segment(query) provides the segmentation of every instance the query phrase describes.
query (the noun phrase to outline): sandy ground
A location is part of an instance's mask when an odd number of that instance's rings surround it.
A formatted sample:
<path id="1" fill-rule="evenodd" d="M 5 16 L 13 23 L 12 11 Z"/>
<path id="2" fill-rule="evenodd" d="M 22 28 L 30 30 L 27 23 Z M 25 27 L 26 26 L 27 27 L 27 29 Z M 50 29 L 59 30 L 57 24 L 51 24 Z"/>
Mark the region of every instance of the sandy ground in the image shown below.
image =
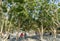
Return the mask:
<path id="1" fill-rule="evenodd" d="M 32 37 L 28 36 L 27 36 L 26 40 L 25 38 L 19 38 L 17 41 L 40 41 L 39 38 L 39 36 L 30 36 Z M 52 36 L 44 36 L 44 37 L 43 41 L 53 41 L 54 39 L 54 37 Z M 15 39 L 15 37 L 12 38 L 12 37 L 6 41 L 16 41 L 16 37 Z M 57 36 L 56 41 L 60 41 L 60 36 Z M 0 41 L 3 41 L 2 37 L 1 39 L 0 37 Z"/>

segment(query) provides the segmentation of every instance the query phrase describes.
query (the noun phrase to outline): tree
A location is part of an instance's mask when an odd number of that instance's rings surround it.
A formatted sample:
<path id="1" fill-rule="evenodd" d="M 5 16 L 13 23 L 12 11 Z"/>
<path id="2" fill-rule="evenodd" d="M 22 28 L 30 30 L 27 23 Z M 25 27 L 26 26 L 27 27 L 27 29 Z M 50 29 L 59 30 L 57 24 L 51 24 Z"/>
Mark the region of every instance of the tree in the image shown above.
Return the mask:
<path id="1" fill-rule="evenodd" d="M 11 28 L 13 32 L 14 30 L 18 31 L 17 35 L 19 32 L 21 30 L 26 31 L 30 31 L 31 29 L 35 31 L 38 29 L 38 33 L 39 32 L 41 36 L 41 41 L 43 39 L 43 35 L 47 28 L 48 30 L 46 31 L 51 31 L 52 32 L 53 31 L 56 39 L 56 27 L 57 29 L 60 24 L 59 22 L 60 22 L 59 14 L 60 12 L 59 13 L 60 9 L 58 9 L 57 5 L 53 3 L 56 1 L 52 0 L 52 2 L 49 0 L 44 0 L 46 1 L 42 0 L 32 0 L 34 1 L 30 0 L 5 0 L 5 2 L 4 0 L 2 4 L 3 14 L 4 12 L 3 16 L 1 15 L 3 17 L 2 21 L 3 20 L 2 22 L 6 22 L 2 24 L 4 26 L 5 24 L 6 31 L 9 31 L 7 32 L 11 31 Z M 4 14 L 7 13 L 6 15 Z M 7 16 L 7 20 L 6 18 Z M 5 18 L 5 16 L 6 16 L 6 17 Z M 5 19 L 6 19 L 6 20 L 5 21 Z M 8 28 L 7 29 L 7 27 L 8 27 Z"/>

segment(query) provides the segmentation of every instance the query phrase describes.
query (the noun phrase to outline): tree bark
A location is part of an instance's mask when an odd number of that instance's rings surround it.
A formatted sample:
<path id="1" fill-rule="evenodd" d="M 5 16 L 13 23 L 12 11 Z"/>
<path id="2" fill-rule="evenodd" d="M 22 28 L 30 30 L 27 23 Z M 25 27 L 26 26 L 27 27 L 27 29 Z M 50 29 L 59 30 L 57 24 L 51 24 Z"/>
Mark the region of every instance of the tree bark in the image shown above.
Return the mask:
<path id="1" fill-rule="evenodd" d="M 0 15 L 2 12 L 2 7 L 1 9 L 2 1 L 3 0 L 0 0 Z M 0 34 L 1 36 L 1 31 Z"/>
<path id="2" fill-rule="evenodd" d="M 43 25 L 41 25 L 41 40 L 43 41 Z"/>
<path id="3" fill-rule="evenodd" d="M 18 23 L 17 31 L 18 31 L 16 35 L 16 41 L 17 41 L 19 37 L 18 36 L 20 29 L 20 20 Z M 19 17 L 19 19 L 20 19 L 20 18 Z"/>
<path id="4" fill-rule="evenodd" d="M 56 28 L 54 28 L 54 40 L 52 41 L 56 41 Z"/>

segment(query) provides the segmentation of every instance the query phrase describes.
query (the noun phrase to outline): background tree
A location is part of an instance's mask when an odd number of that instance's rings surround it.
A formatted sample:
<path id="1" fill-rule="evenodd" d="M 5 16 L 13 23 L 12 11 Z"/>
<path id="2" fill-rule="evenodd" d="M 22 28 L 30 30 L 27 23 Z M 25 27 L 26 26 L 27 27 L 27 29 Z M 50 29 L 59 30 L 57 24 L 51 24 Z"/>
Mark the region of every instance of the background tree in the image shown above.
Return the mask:
<path id="1" fill-rule="evenodd" d="M 4 29 L 5 29 L 5 33 L 7 30 L 8 32 L 13 31 L 13 33 L 15 29 L 18 33 L 16 34 L 18 34 L 20 30 L 24 31 L 28 31 L 32 30 L 36 31 L 38 28 L 38 32 L 39 32 L 41 36 L 41 41 L 43 39 L 43 35 L 45 31 L 46 31 L 50 32 L 48 31 L 53 32 L 55 33 L 53 33 L 55 36 L 54 37 L 56 38 L 56 29 L 59 27 L 60 27 L 60 16 L 59 18 L 60 14 L 59 16 L 60 11 L 59 13 L 60 10 L 56 4 L 54 3 L 57 1 L 53 0 L 4 0 L 2 3 L 2 10 L 0 10 L 4 13 L 1 15 L 0 16 L 1 16 L 4 18 L 0 18 L 1 19 L 3 20 L 1 21 L 0 22 L 2 23 L 1 27 L 2 25 L 1 30 L 2 31 Z M 58 3 L 58 5 L 59 5 L 59 4 Z M 2 16 L 2 15 L 3 15 L 4 16 Z M 4 27 L 5 27 L 6 28 L 4 28 Z M 3 29 L 2 30 L 2 28 L 3 28 Z M 47 29 L 48 29 L 49 30 L 47 30 Z"/>

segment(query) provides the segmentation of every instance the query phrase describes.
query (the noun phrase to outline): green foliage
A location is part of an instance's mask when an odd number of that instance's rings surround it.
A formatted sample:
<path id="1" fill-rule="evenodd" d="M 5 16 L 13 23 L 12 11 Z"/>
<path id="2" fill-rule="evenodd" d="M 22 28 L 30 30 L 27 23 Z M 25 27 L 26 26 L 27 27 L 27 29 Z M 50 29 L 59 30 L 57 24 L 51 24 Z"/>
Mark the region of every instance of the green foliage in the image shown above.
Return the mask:
<path id="1" fill-rule="evenodd" d="M 19 6 L 14 10 L 17 12 L 19 12 L 23 10 L 24 8 L 20 6 Z"/>
<path id="2" fill-rule="evenodd" d="M 24 3 L 24 0 L 6 0 L 10 3 L 13 1 L 13 2 L 17 2 Z"/>
<path id="3" fill-rule="evenodd" d="M 58 3 L 58 6 L 60 6 L 60 3 Z"/>
<path id="4" fill-rule="evenodd" d="M 14 0 L 14 2 L 24 3 L 24 0 Z"/>
<path id="5" fill-rule="evenodd" d="M 3 12 L 7 12 L 7 8 L 5 7 L 1 7 L 3 8 Z"/>
<path id="6" fill-rule="evenodd" d="M 7 0 L 8 3 L 12 4 L 12 0 Z"/>
<path id="7" fill-rule="evenodd" d="M 37 28 L 41 28 L 41 26 L 43 24 L 43 28 L 51 26 L 52 27 L 52 26 L 55 26 L 53 25 L 54 23 L 53 22 L 56 22 L 58 20 L 54 18 L 58 18 L 59 19 L 60 17 L 59 18 L 57 16 L 60 13 L 60 8 L 58 10 L 56 14 L 56 11 L 55 10 L 57 9 L 57 5 L 53 3 L 49 3 L 50 2 L 50 0 L 38 0 L 37 2 L 36 0 L 6 0 L 7 3 L 6 3 L 7 4 L 2 6 L 3 12 L 8 12 L 7 15 L 8 16 L 8 21 L 9 21 L 9 23 L 11 23 L 11 24 L 13 28 L 12 29 L 14 29 L 15 28 L 16 31 L 16 28 L 23 28 L 21 30 L 24 30 L 25 31 L 25 30 L 31 30 L 31 29 L 36 30 Z M 5 6 L 9 4 L 11 5 L 9 11 L 7 11 L 8 8 Z M 53 17 L 54 21 L 52 20 Z M 4 4 L 4 3 L 3 4 Z M 58 21 L 59 21 L 59 20 Z M 9 24 L 10 25 L 10 24 Z M 20 29 L 19 30 L 20 30 Z"/>
<path id="8" fill-rule="evenodd" d="M 60 7 L 58 10 L 58 13 L 60 13 Z"/>

